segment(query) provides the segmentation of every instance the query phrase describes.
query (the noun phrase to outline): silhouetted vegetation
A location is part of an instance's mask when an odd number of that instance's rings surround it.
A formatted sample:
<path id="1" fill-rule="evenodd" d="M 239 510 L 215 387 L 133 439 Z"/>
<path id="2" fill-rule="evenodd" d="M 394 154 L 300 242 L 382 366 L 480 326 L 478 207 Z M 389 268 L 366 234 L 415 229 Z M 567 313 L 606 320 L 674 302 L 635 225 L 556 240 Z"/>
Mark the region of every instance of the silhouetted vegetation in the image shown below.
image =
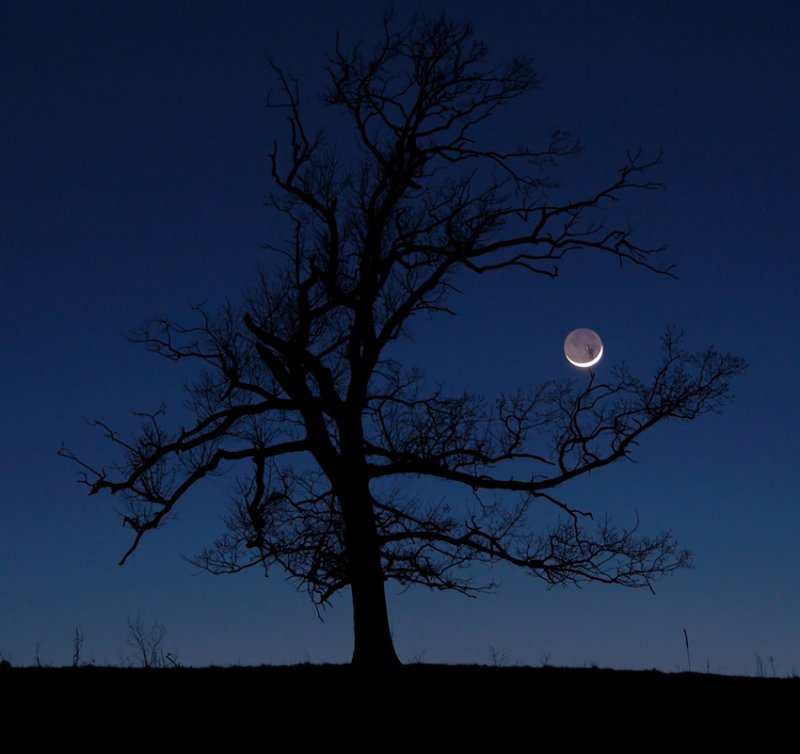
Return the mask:
<path id="1" fill-rule="evenodd" d="M 663 337 L 663 361 L 650 380 L 641 381 L 620 365 L 599 379 L 590 371 L 584 384 L 548 384 L 490 399 L 427 383 L 421 368 L 396 362 L 390 349 L 419 318 L 450 312 L 458 277 L 512 271 L 550 279 L 579 250 L 666 275 L 671 268 L 609 209 L 627 194 L 659 188 L 650 175 L 661 159 L 631 153 L 610 180 L 561 201 L 553 170 L 580 153 L 578 142 L 558 131 L 541 147 L 493 145 L 483 125 L 539 84 L 530 61 L 518 57 L 494 66 L 469 24 L 416 16 L 405 26 L 387 20 L 377 46 L 337 47 L 327 66 L 326 103 L 349 118 L 359 149 L 357 159 L 343 158 L 305 123 L 298 81 L 276 68 L 281 93 L 270 105 L 284 110 L 289 124 L 288 145 L 271 149 L 272 207 L 288 219 L 294 231 L 286 243 L 269 247 L 275 258 L 240 306 L 231 304 L 216 315 L 198 307 L 196 324 L 182 325 L 160 317 L 137 336 L 147 348 L 171 360 L 196 362 L 203 370 L 187 392 L 195 423 L 170 430 L 161 411 L 145 415 L 140 435 L 129 440 L 97 421 L 122 456 L 111 469 L 82 461 L 65 448 L 61 454 L 79 462 L 91 494 L 106 492 L 125 498 L 124 522 L 135 534 L 125 562 L 145 534 L 164 524 L 190 489 L 223 468 L 236 468 L 238 501 L 227 518 L 227 531 L 194 561 L 214 574 L 280 567 L 320 605 L 346 587 L 352 594 L 355 636 L 354 663 L 372 667 L 397 664 L 383 592 L 386 580 L 470 594 L 492 586 L 475 581 L 475 564 L 506 563 L 523 569 L 551 585 L 596 581 L 631 587 L 649 587 L 654 579 L 689 565 L 690 556 L 667 531 L 649 537 L 587 509 L 578 509 L 557 496 L 561 486 L 629 456 L 644 434 L 667 419 L 692 420 L 719 407 L 729 396 L 729 380 L 744 369 L 742 360 L 712 349 L 690 354 L 672 330 Z M 539 683 L 549 671 L 419 668 L 404 676 L 490 679 L 529 673 Z M 187 671 L 175 679 L 206 673 L 347 674 L 342 668 Z M 453 490 L 447 502 L 427 499 L 407 489 L 422 479 L 445 483 Z M 137 651 L 147 667 L 156 637 L 139 637 Z M 611 676 L 575 671 L 586 683 Z"/>

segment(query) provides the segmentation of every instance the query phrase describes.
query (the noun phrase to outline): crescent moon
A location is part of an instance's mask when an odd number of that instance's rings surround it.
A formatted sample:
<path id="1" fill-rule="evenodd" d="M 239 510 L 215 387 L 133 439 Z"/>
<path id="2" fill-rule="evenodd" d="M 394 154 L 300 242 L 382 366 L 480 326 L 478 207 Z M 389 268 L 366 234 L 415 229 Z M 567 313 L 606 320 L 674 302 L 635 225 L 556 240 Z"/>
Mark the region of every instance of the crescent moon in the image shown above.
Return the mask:
<path id="1" fill-rule="evenodd" d="M 597 364 L 603 356 L 604 347 L 602 341 L 596 332 L 588 328 L 578 328 L 570 333 L 565 340 L 564 347 L 565 356 L 570 363 L 580 368 L 589 368 Z"/>

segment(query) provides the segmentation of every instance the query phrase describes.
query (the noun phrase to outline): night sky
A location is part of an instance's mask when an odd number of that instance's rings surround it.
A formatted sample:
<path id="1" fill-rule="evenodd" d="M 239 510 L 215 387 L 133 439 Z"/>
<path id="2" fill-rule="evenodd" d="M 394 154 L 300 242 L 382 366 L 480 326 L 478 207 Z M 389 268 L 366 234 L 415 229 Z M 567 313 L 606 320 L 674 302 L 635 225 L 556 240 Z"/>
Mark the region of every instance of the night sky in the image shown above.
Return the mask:
<path id="1" fill-rule="evenodd" d="M 494 118 L 486 136 L 504 142 L 541 140 L 554 126 L 568 130 L 586 146 L 582 156 L 559 173 L 568 192 L 610 181 L 629 150 L 664 151 L 664 163 L 653 175 L 666 190 L 633 197 L 624 208 L 646 241 L 667 247 L 665 259 L 677 265 L 678 280 L 589 255 L 565 263 L 557 281 L 517 273 L 463 279 L 453 305 L 459 316 L 418 322 L 395 354 L 453 388 L 495 394 L 555 379 L 586 379 L 562 357 L 563 338 L 576 326 L 599 331 L 607 350 L 597 374 L 622 361 L 645 378 L 659 359 L 659 336 L 670 324 L 685 331 L 686 345 L 698 351 L 711 344 L 747 359 L 750 369 L 734 383 L 735 400 L 718 415 L 663 426 L 644 438 L 633 459 L 596 473 L 562 492 L 567 500 L 631 524 L 638 514 L 644 534 L 668 529 L 695 554 L 695 567 L 656 583 L 656 593 L 597 585 L 548 591 L 541 581 L 502 568 L 489 575 L 502 583 L 496 593 L 476 599 L 387 585 L 396 647 L 403 661 L 589 665 L 686 670 L 685 628 L 694 670 L 742 674 L 800 672 L 800 508 L 798 504 L 798 388 L 800 380 L 797 240 L 800 113 L 798 98 L 800 10 L 791 2 L 494 2 L 440 3 L 447 12 L 472 18 L 494 61 L 520 54 L 534 58 L 542 88 Z M 353 646 L 348 592 L 318 617 L 310 601 L 278 572 L 213 578 L 184 561 L 219 535 L 231 481 L 219 476 L 186 501 L 166 528 L 150 534 L 124 568 L 116 564 L 131 542 L 108 495 L 88 497 L 72 464 L 56 455 L 62 443 L 99 465 L 114 460 L 112 448 L 83 418 L 100 418 L 125 432 L 137 426 L 131 409 L 181 408 L 181 381 L 192 375 L 124 339 L 150 316 L 166 314 L 188 321 L 193 303 L 236 299 L 265 258 L 264 243 L 282 241 L 286 224 L 263 205 L 270 189 L 267 156 L 274 138 L 286 139 L 285 116 L 264 103 L 275 83 L 270 58 L 301 79 L 308 118 L 327 128 L 331 144 L 348 136 L 342 121 L 320 104 L 325 60 L 339 29 L 344 43 L 376 39 L 382 15 L 370 2 L 5 2 L 0 3 L 0 262 L 2 365 L 0 369 L 0 655 L 15 664 L 43 663 L 69 664 L 75 627 L 85 634 L 84 659 L 113 664 L 125 660 L 128 617 L 156 620 L 168 630 L 163 646 L 186 664 L 347 662 Z M 424 4 L 396 2 L 400 19 Z"/>

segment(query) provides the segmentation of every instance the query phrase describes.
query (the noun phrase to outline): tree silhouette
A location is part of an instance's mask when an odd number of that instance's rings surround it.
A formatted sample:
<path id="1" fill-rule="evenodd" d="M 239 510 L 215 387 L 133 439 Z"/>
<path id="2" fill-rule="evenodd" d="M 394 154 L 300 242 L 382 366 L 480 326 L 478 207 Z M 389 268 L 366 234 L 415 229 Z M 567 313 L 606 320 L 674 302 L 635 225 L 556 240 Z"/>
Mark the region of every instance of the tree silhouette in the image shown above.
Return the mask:
<path id="1" fill-rule="evenodd" d="M 520 58 L 492 67 L 470 24 L 417 16 L 404 27 L 387 20 L 377 48 L 340 49 L 329 59 L 325 103 L 346 113 L 358 143 L 358 159 L 342 159 L 303 123 L 298 82 L 276 67 L 282 97 L 270 105 L 285 109 L 290 131 L 288 147 L 271 149 L 272 206 L 290 220 L 293 231 L 287 245 L 272 249 L 279 259 L 242 300 L 213 315 L 200 306 L 196 325 L 184 326 L 165 319 L 152 320 L 137 339 L 167 359 L 201 362 L 203 374 L 188 388 L 195 424 L 170 431 L 159 412 L 145 416 L 140 435 L 128 441 L 98 421 L 123 458 L 109 470 L 92 467 L 63 447 L 61 453 L 78 462 L 92 494 L 105 491 L 125 497 L 124 522 L 135 534 L 125 562 L 145 534 L 164 523 L 186 492 L 221 468 L 236 467 L 237 499 L 223 535 L 194 561 L 215 574 L 279 565 L 321 605 L 344 587 L 351 590 L 355 631 L 354 664 L 396 664 L 383 590 L 386 580 L 469 593 L 491 586 L 474 582 L 473 563 L 509 563 L 554 584 L 594 581 L 637 587 L 690 563 L 669 532 L 647 538 L 557 498 L 559 486 L 628 456 L 644 432 L 666 419 L 692 419 L 717 408 L 728 397 L 728 379 L 745 367 L 741 359 L 717 352 L 687 353 L 671 330 L 664 337 L 664 361 L 650 382 L 641 382 L 620 366 L 602 380 L 590 371 L 585 386 L 549 384 L 494 400 L 427 385 L 422 371 L 393 361 L 388 352 L 417 316 L 446 313 L 457 276 L 513 270 L 556 278 L 560 261 L 581 249 L 669 275 L 656 254 L 606 217 L 606 207 L 626 193 L 657 188 L 647 172 L 660 161 L 633 154 L 609 183 L 563 203 L 551 200 L 557 184 L 545 172 L 580 148 L 560 131 L 541 150 L 522 146 L 508 152 L 485 143 L 483 124 L 504 106 L 538 86 L 530 63 Z M 450 502 L 428 502 L 407 492 L 406 482 L 437 479 L 451 486 Z"/>

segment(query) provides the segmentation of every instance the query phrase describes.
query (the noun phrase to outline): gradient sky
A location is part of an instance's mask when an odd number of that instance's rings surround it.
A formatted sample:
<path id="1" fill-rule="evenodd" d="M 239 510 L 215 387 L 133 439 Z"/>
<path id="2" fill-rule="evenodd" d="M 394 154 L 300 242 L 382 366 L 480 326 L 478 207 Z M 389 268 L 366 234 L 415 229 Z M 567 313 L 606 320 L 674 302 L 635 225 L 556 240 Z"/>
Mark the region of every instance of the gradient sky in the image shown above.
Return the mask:
<path id="1" fill-rule="evenodd" d="M 791 2 L 493 2 L 441 2 L 443 10 L 471 17 L 495 60 L 517 54 L 532 56 L 542 79 L 541 89 L 494 120 L 490 137 L 534 140 L 557 125 L 583 140 L 586 152 L 562 174 L 569 187 L 593 186 L 611 178 L 628 150 L 664 151 L 664 165 L 653 175 L 667 186 L 625 207 L 647 240 L 666 245 L 680 277 L 675 281 L 605 259 L 574 259 L 556 281 L 516 274 L 464 280 L 456 317 L 420 324 L 397 352 L 454 388 L 495 393 L 576 375 L 560 351 L 564 336 L 576 326 L 594 327 L 606 341 L 605 367 L 623 360 L 644 377 L 658 360 L 658 340 L 666 325 L 682 327 L 692 349 L 712 344 L 748 359 L 749 371 L 735 383 L 736 400 L 720 414 L 660 428 L 644 440 L 632 463 L 618 464 L 564 491 L 565 498 L 630 524 L 638 511 L 644 533 L 668 528 L 695 553 L 695 567 L 656 584 L 656 593 L 597 585 L 549 592 L 540 581 L 501 568 L 491 575 L 503 583 L 496 593 L 475 599 L 389 585 L 390 614 L 398 653 L 404 661 L 541 663 L 683 670 L 688 665 L 683 630 L 688 632 L 693 669 L 753 674 L 759 657 L 768 673 L 800 673 L 800 508 L 798 502 L 800 335 L 797 289 L 800 267 L 794 224 L 800 216 L 797 80 L 800 10 Z M 130 410 L 181 404 L 180 383 L 187 373 L 125 341 L 124 336 L 157 313 L 183 317 L 191 303 L 236 297 L 285 226 L 262 205 L 271 187 L 266 159 L 273 138 L 285 138 L 283 115 L 264 106 L 274 80 L 267 61 L 273 58 L 301 78 L 310 116 L 329 128 L 334 141 L 339 127 L 317 100 L 337 28 L 345 42 L 375 39 L 381 17 L 370 2 L 58 2 L 5 0 L 0 6 L 0 244 L 2 433 L 0 437 L 0 654 L 15 664 L 43 663 L 69 664 L 75 626 L 85 633 L 84 659 L 117 664 L 126 653 L 127 616 L 159 621 L 167 630 L 164 646 L 187 664 L 348 662 L 352 647 L 349 593 L 318 618 L 310 601 L 279 573 L 215 577 L 197 571 L 180 556 L 197 552 L 217 536 L 228 493 L 224 477 L 204 487 L 165 529 L 151 534 L 124 568 L 115 565 L 130 542 L 109 496 L 88 497 L 71 464 L 55 455 L 62 441 L 89 460 L 109 463 L 112 449 L 81 417 L 100 418 L 121 429 L 134 427 Z M 399 18 L 423 4 L 395 2 Z"/>

